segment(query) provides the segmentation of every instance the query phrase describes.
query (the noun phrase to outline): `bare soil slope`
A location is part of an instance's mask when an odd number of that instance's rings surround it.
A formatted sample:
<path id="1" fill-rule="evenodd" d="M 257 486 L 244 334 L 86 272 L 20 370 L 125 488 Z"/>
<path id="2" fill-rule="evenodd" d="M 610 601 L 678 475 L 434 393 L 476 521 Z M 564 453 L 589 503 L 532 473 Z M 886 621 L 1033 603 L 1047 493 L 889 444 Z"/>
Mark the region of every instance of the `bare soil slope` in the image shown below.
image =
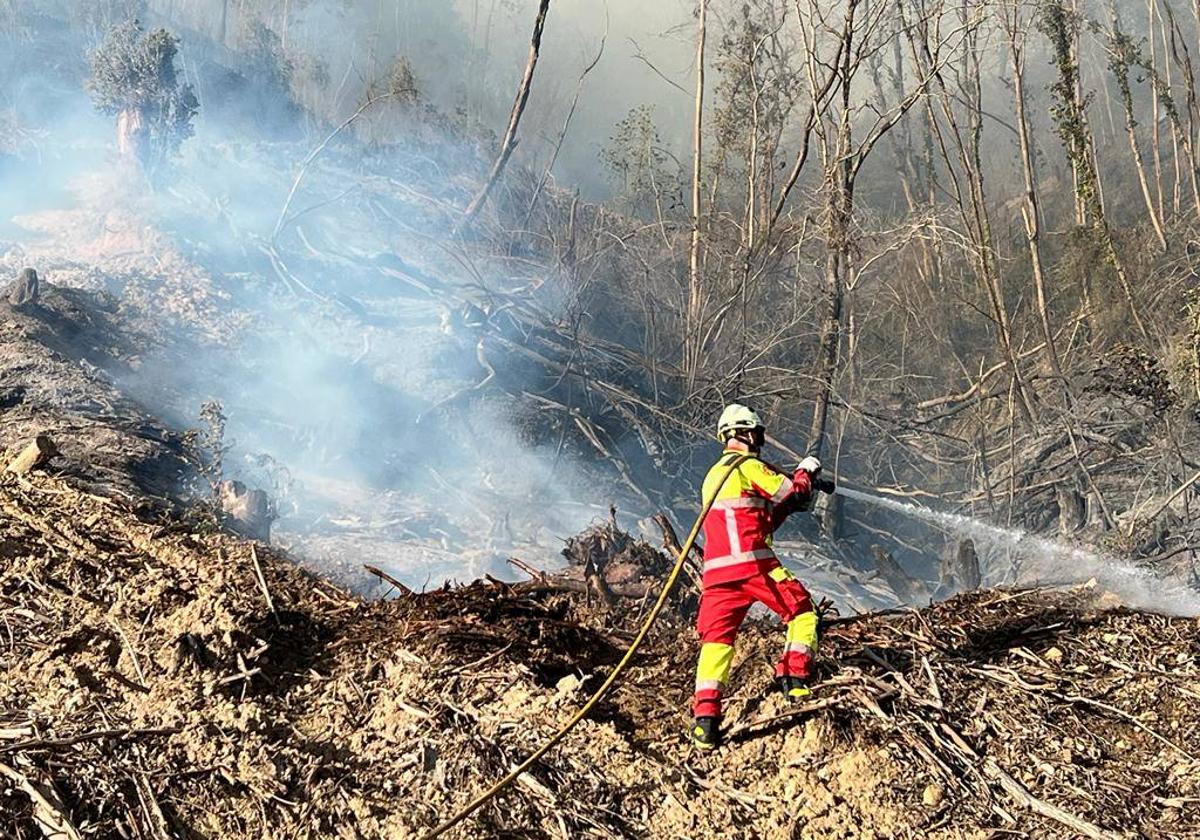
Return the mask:
<path id="1" fill-rule="evenodd" d="M 414 837 L 449 814 L 542 740 L 577 707 L 620 653 L 645 603 L 623 598 L 610 608 L 546 580 L 513 586 L 490 583 L 366 603 L 307 574 L 271 549 L 167 521 L 142 522 L 124 504 L 81 492 L 63 479 L 39 475 L 0 483 L 0 837 Z M 658 629 L 626 681 L 544 763 L 464 825 L 460 837 L 990 837 L 1194 837 L 1200 812 L 1200 629 L 1195 621 L 1106 610 L 1087 589 L 1068 593 L 984 592 L 921 611 L 834 620 L 825 632 L 822 688 L 805 708 L 789 709 L 769 694 L 769 664 L 779 640 L 776 627 L 749 627 L 736 669 L 730 744 L 713 755 L 696 755 L 683 742 L 694 636 L 678 613 Z"/>

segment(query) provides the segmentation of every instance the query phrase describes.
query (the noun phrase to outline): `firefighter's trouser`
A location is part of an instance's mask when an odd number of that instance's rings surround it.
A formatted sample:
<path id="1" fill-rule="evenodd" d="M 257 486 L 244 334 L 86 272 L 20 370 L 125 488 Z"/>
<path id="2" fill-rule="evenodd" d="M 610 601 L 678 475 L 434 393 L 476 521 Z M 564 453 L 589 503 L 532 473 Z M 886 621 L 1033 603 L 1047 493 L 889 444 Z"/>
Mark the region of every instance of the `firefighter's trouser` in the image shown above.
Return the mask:
<path id="1" fill-rule="evenodd" d="M 813 659 L 817 646 L 817 617 L 808 591 L 786 568 L 779 567 L 767 572 L 760 572 L 747 579 L 704 587 L 697 619 L 697 628 L 701 641 L 693 708 L 696 717 L 720 717 L 722 695 L 727 684 L 733 657 L 733 646 L 739 629 L 753 603 L 760 602 L 776 613 L 786 625 L 786 640 L 783 654 L 776 668 L 776 677 L 789 676 L 809 680 L 813 670 Z"/>

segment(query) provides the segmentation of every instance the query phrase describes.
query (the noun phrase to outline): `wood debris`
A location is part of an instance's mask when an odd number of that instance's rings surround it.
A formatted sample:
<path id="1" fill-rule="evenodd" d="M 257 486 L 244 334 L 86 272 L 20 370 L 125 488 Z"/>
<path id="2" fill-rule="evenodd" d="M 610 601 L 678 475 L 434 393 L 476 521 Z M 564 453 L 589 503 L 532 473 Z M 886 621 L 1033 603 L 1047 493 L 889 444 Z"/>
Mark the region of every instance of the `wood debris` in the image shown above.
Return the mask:
<path id="1" fill-rule="evenodd" d="M 483 581 L 366 603 L 300 571 L 276 551 L 231 537 L 147 523 L 45 475 L 0 480 L 6 559 L 0 569 L 0 763 L 0 808 L 6 816 L 5 837 L 84 836 L 333 836 L 350 831 L 367 838 L 412 836 L 461 804 L 552 732 L 622 654 L 646 604 L 635 583 L 659 579 L 670 558 L 603 522 L 567 543 L 571 562 L 565 575 L 526 567 L 526 581 Z M 982 591 L 927 608 L 829 619 L 823 632 L 818 691 L 804 706 L 787 706 L 772 691 L 771 665 L 783 641 L 777 623 L 753 618 L 742 633 L 727 717 L 728 745 L 713 755 L 696 755 L 683 742 L 696 652 L 686 585 L 622 683 L 529 777 L 467 823 L 461 836 L 641 837 L 665 830 L 696 837 L 747 829 L 761 836 L 819 836 L 839 825 L 925 836 L 939 827 L 1051 837 L 1186 836 L 1200 817 L 1200 630 L 1194 620 L 1095 609 L 1097 591 Z M 611 604 L 596 598 L 583 577 L 588 566 L 613 590 Z"/>

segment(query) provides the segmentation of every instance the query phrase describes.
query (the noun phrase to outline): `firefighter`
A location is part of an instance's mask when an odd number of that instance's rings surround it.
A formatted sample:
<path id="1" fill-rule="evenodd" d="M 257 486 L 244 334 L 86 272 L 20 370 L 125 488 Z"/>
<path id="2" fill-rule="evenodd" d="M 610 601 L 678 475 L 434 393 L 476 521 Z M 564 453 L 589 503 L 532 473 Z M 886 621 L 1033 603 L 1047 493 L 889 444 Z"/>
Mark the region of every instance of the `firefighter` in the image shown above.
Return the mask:
<path id="1" fill-rule="evenodd" d="M 696 626 L 701 641 L 693 708 L 695 720 L 690 739 L 700 749 L 711 749 L 719 745 L 722 695 L 727 685 L 737 633 L 752 604 L 759 601 L 775 612 L 787 627 L 784 651 L 775 671 L 779 688 L 791 703 L 809 695 L 817 642 L 817 617 L 810 594 L 788 569 L 783 567 L 771 547 L 771 535 L 791 512 L 810 508 L 821 463 L 814 457 L 805 458 L 790 478 L 758 458 L 766 433 L 758 415 L 748 407 L 734 403 L 725 408 L 718 421 L 717 438 L 725 445 L 721 458 L 708 473 L 702 486 L 702 500 L 716 499 L 703 523 L 704 545 L 702 592 Z M 721 477 L 734 459 L 746 455 L 750 456 L 718 487 Z"/>

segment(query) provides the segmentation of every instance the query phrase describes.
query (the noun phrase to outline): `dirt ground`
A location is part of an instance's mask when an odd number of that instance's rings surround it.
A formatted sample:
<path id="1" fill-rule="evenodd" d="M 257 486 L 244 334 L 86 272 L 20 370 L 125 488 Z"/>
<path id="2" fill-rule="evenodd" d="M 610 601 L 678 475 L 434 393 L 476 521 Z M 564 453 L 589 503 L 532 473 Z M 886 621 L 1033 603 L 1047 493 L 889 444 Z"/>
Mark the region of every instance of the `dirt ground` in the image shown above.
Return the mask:
<path id="1" fill-rule="evenodd" d="M 67 478 L 36 475 L 0 482 L 0 617 L 0 803 L 4 837 L 415 837 L 449 815 L 545 738 L 578 707 L 620 654 L 645 604 L 621 599 L 612 608 L 551 586 L 483 584 L 366 602 L 304 572 L 274 549 L 165 520 L 141 521 L 128 504 L 78 491 Z M 1179 838 L 1200 835 L 1199 629 L 1197 622 L 1107 609 L 1096 591 L 982 592 L 920 611 L 833 620 L 823 636 L 821 687 L 806 708 L 786 708 L 769 690 L 770 663 L 780 642 L 777 626 L 749 626 L 740 645 L 728 722 L 731 743 L 712 755 L 696 754 L 683 740 L 695 639 L 678 611 L 657 628 L 623 684 L 543 762 L 456 831 L 458 837 L 705 837 L 822 838 L 1070 836 Z"/>

